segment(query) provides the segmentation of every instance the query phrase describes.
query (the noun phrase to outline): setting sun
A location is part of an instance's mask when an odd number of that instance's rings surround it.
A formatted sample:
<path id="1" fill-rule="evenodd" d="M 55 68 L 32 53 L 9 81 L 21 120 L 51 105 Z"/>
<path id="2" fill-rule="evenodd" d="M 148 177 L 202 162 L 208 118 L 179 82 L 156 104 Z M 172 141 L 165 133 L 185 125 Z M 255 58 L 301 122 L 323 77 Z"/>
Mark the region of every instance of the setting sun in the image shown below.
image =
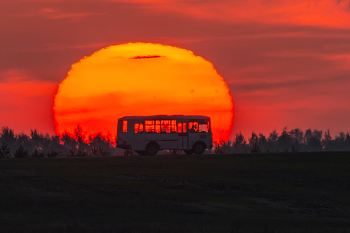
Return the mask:
<path id="1" fill-rule="evenodd" d="M 112 46 L 102 49 L 72 65 L 67 77 L 60 83 L 59 88 L 54 100 L 54 114 L 56 135 L 67 131 L 72 133 L 78 124 L 90 134 L 101 132 L 105 134 L 109 132 L 116 136 L 118 118 L 125 116 L 172 115 L 202 115 L 211 117 L 214 141 L 219 140 L 228 140 L 233 120 L 233 101 L 226 83 L 210 62 L 198 56 L 194 55 L 191 51 L 170 46 L 148 43 L 130 43 Z"/>

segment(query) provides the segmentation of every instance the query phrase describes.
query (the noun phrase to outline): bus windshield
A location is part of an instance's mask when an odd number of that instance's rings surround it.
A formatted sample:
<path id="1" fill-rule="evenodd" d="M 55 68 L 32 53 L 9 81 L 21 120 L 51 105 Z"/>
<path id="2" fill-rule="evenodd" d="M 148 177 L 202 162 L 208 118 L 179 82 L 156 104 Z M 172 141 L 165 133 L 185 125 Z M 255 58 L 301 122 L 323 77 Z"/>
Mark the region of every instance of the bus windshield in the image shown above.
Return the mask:
<path id="1" fill-rule="evenodd" d="M 203 132 L 208 133 L 210 128 L 209 121 L 207 120 L 196 120 L 194 121 L 190 121 L 189 124 L 189 132 L 194 133 L 199 132 Z"/>

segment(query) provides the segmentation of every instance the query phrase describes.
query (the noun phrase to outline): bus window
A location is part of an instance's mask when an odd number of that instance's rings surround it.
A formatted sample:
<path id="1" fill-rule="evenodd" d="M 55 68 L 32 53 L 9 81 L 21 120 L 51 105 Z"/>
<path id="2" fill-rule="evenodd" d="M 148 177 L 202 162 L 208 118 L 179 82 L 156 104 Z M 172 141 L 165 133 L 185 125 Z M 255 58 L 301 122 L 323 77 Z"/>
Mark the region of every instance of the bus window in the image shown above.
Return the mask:
<path id="1" fill-rule="evenodd" d="M 123 132 L 127 132 L 127 122 L 125 119 L 123 122 Z"/>
<path id="2" fill-rule="evenodd" d="M 143 127 L 144 129 L 142 122 L 139 126 L 139 132 L 143 132 Z"/>
<path id="3" fill-rule="evenodd" d="M 161 120 L 161 133 L 170 133 L 171 131 L 171 121 L 169 120 Z"/>
<path id="4" fill-rule="evenodd" d="M 142 123 L 138 124 L 140 123 L 135 123 L 134 127 L 135 131 L 135 133 L 143 133 L 143 124 Z"/>
<path id="5" fill-rule="evenodd" d="M 178 133 L 182 133 L 182 123 L 178 123 Z"/>
<path id="6" fill-rule="evenodd" d="M 208 125 L 210 125 L 206 123 L 204 124 L 199 124 L 199 132 L 207 132 L 205 133 L 209 132 L 209 130 Z"/>
<path id="7" fill-rule="evenodd" d="M 186 123 L 183 123 L 183 133 L 187 133 L 187 130 Z"/>
<path id="8" fill-rule="evenodd" d="M 171 132 L 177 132 L 177 129 L 176 120 L 171 120 Z"/>
<path id="9" fill-rule="evenodd" d="M 189 131 L 192 132 L 198 132 L 198 122 L 189 122 Z"/>
<path id="10" fill-rule="evenodd" d="M 155 130 L 154 121 L 152 121 L 146 120 L 145 123 L 145 130 L 147 133 L 150 132 L 155 132 Z"/>
<path id="11" fill-rule="evenodd" d="M 135 133 L 137 133 L 139 128 L 139 124 L 137 123 L 135 123 L 134 126 Z"/>
<path id="12" fill-rule="evenodd" d="M 156 120 L 156 122 L 155 129 L 156 133 L 160 133 L 161 132 L 160 121 L 161 120 Z"/>

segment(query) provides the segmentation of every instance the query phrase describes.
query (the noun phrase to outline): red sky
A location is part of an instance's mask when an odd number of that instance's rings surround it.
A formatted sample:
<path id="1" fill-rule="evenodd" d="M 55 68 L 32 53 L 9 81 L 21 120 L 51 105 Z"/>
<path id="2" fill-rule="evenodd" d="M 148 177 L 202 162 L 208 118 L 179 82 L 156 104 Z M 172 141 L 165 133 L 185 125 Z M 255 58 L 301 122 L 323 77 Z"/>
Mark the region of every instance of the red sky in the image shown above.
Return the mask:
<path id="1" fill-rule="evenodd" d="M 52 114 L 53 97 L 59 84 L 66 76 L 72 64 L 106 46 L 130 42 L 152 42 L 166 44 L 190 50 L 211 62 L 228 84 L 235 104 L 235 118 L 232 135 L 240 131 L 248 136 L 252 130 L 266 134 L 275 129 L 279 132 L 285 127 L 292 128 L 330 130 L 333 135 L 341 131 L 350 131 L 350 32 L 350 0 L 306 1 L 294 0 L 276 1 L 256 0 L 252 1 L 208 0 L 199 1 L 189 0 L 136 0 L 132 1 L 106 0 L 10 0 L 0 0 L 0 126 L 8 126 L 18 132 L 27 132 L 35 128 L 44 133 L 54 134 Z"/>

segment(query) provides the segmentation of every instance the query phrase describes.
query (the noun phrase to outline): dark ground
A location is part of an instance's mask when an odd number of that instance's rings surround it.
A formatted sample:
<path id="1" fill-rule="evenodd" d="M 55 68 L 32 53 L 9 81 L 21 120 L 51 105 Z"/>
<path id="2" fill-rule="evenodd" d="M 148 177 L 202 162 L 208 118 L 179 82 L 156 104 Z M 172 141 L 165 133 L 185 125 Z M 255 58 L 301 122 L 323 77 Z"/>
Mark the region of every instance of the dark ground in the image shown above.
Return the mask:
<path id="1" fill-rule="evenodd" d="M 180 155 L 113 157 L 97 158 L 53 158 L 31 159 L 12 159 L 0 160 L 0 232 L 172 232 L 350 232 L 350 153 L 337 153 L 321 152 L 319 153 L 292 153 L 217 155 Z"/>

